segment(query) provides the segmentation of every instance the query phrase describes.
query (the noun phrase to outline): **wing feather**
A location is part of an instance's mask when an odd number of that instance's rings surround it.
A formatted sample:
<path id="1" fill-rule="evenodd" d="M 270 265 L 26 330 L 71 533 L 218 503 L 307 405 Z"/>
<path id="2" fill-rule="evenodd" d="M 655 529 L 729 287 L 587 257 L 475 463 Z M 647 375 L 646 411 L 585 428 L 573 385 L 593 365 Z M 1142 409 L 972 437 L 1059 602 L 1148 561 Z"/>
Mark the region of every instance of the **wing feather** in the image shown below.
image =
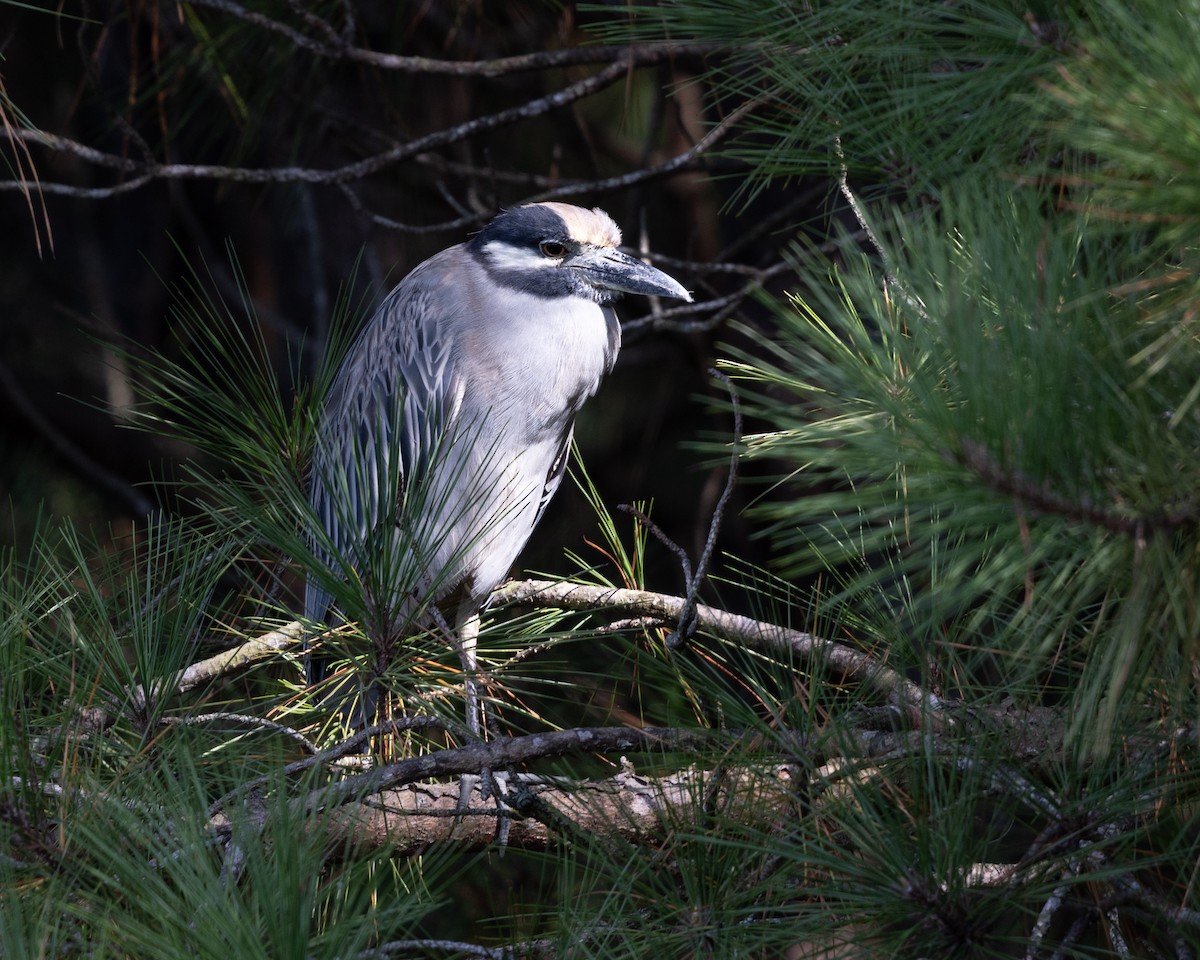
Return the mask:
<path id="1" fill-rule="evenodd" d="M 387 297 L 365 327 L 343 361 L 326 404 L 318 434 L 310 482 L 310 500 L 323 531 L 314 538 L 315 552 L 337 580 L 363 570 L 369 558 L 377 553 L 380 536 L 394 538 L 398 514 L 405 498 L 432 469 L 440 441 L 452 429 L 461 392 L 452 362 L 452 343 L 436 307 L 434 294 L 444 280 L 435 258 L 413 272 Z M 333 598 L 320 577 L 308 576 L 304 614 L 317 622 L 326 616 Z"/>

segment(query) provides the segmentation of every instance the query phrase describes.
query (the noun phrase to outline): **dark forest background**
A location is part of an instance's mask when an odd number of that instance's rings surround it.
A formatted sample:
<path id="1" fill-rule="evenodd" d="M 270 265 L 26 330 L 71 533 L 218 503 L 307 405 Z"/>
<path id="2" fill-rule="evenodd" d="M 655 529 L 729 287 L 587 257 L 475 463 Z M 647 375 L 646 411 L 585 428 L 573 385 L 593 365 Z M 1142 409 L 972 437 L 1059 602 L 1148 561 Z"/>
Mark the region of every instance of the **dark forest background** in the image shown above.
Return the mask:
<path id="1" fill-rule="evenodd" d="M 155 434 L 124 428 L 138 392 L 123 350 L 176 352 L 188 348 L 171 300 L 195 270 L 219 294 L 236 298 L 240 282 L 251 297 L 284 392 L 315 373 L 339 299 L 349 300 L 353 327 L 411 267 L 438 250 L 464 240 L 496 211 L 547 196 L 606 209 L 622 225 L 628 246 L 646 248 L 696 293 L 698 305 L 652 318 L 639 298 L 620 307 L 627 331 L 618 369 L 584 415 L 578 434 L 590 470 L 608 503 L 654 500 L 656 520 L 681 544 L 702 544 L 724 471 L 695 450 L 697 441 L 728 434 L 729 423 L 709 410 L 705 397 L 723 396 L 707 373 L 733 314 L 771 323 L 752 297 L 765 274 L 782 290 L 781 252 L 799 236 L 826 237 L 837 188 L 827 180 L 797 181 L 746 194 L 747 166 L 710 149 L 737 132 L 736 122 L 710 133 L 739 104 L 717 102 L 703 76 L 713 44 L 667 44 L 634 50 L 598 45 L 587 27 L 610 12 L 542 2 L 367 4 L 348 9 L 344 37 L 315 35 L 310 48 L 219 4 L 86 6 L 60 15 L 12 6 L 6 9 L 5 90 L 13 115 L 78 145 L 52 150 L 26 141 L 31 167 L 12 170 L 31 190 L 3 193 L 2 431 L 5 540 L 27 540 L 32 517 L 43 511 L 122 531 L 161 502 L 176 462 L 198 453 Z M 526 564 L 544 569 L 565 542 L 577 546 L 587 505 L 565 488 L 531 546 Z M 561 107 L 546 109 L 546 99 L 621 61 L 628 64 Z M 368 51 L 402 51 L 403 64 L 363 62 L 338 47 L 347 38 Z M 734 518 L 727 531 L 742 552 L 756 552 Z M 439 134 L 446 141 L 408 154 L 407 146 Z M 451 67 L 495 62 L 487 71 Z"/>

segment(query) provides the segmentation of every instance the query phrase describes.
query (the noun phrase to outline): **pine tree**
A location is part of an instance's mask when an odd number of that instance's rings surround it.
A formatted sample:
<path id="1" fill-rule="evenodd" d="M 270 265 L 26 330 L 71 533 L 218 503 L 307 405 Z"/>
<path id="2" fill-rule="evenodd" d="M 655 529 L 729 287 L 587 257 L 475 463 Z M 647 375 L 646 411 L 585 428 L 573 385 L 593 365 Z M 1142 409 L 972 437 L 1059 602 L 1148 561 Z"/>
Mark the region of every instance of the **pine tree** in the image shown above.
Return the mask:
<path id="1" fill-rule="evenodd" d="M 889 957 L 1195 957 L 1200 949 L 1200 627 L 1197 623 L 1200 431 L 1195 295 L 1200 214 L 1200 17 L 1195 5 L 1056 4 L 666 0 L 603 8 L 591 34 L 660 64 L 663 49 L 706 58 L 690 89 L 718 119 L 698 156 L 736 174 L 728 214 L 791 238 L 788 268 L 748 271 L 761 309 L 742 308 L 719 350 L 740 427 L 706 448 L 715 463 L 735 454 L 751 500 L 743 521 L 771 546 L 762 563 L 734 556 L 686 558 L 680 597 L 655 580 L 654 556 L 683 557 L 640 503 L 629 518 L 612 513 L 581 462 L 575 480 L 595 515 L 591 554 L 568 554 L 554 580 L 522 580 L 498 591 L 480 642 L 493 728 L 475 742 L 458 725 L 464 683 L 453 648 L 433 633 L 412 638 L 390 675 L 395 713 L 382 728 L 346 738 L 301 679 L 295 584 L 319 565 L 304 485 L 314 428 L 340 349 L 368 307 L 352 280 L 338 302 L 330 346 L 276 342 L 235 263 L 196 270 L 172 292 L 174 340 L 153 351 L 132 343 L 110 348 L 134 372 L 140 395 L 129 421 L 196 452 L 183 473 L 159 485 L 165 508 L 123 535 L 40 517 L 0 565 L 0 949 L 6 957 Z M 326 30 L 347 12 L 185 4 L 175 71 L 240 118 L 277 94 L 243 78 L 320 55 L 320 82 L 335 83 L 352 29 Z M 764 217 L 764 205 L 803 187 L 824 197 L 820 216 L 799 224 Z M 459 777 L 509 767 L 508 780 L 477 783 L 467 810 L 458 809 Z M 167 141 L 198 152 L 207 135 L 183 120 Z M 339 630 L 345 670 L 361 669 L 352 622 Z M 394 69 L 356 47 L 355 70 Z M 14 184 L 28 178 L 28 154 L 13 152 Z M 352 610 L 354 581 L 333 573 Z M 2 116 L 22 114 L 0 86 Z M 649 96 L 644 73 L 626 91 Z"/>

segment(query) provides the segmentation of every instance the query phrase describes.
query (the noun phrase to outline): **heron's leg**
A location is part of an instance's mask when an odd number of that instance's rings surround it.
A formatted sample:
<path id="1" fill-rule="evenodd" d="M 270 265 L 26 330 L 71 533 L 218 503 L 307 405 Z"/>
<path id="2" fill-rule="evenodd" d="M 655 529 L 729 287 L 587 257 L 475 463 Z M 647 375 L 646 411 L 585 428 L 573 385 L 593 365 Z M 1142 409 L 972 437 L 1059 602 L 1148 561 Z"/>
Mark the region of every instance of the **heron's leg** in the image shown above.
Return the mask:
<path id="1" fill-rule="evenodd" d="M 486 704 L 481 700 L 476 650 L 480 623 L 479 611 L 473 609 L 461 611 L 456 624 L 457 641 L 461 664 L 464 672 L 464 685 L 467 715 L 466 720 L 467 728 L 473 737 L 481 739 L 486 736 Z M 486 767 L 480 770 L 479 777 L 483 799 L 493 798 L 499 811 L 503 811 L 502 800 L 506 787 L 507 773 L 493 771 Z M 469 809 L 470 799 L 477 777 L 469 774 L 461 777 L 457 808 L 460 815 Z M 501 817 L 499 830 L 502 838 L 507 838 L 508 822 L 506 817 Z"/>
<path id="2" fill-rule="evenodd" d="M 458 650 L 464 675 L 464 685 L 466 704 L 466 723 L 468 731 L 477 739 L 482 737 L 483 729 L 478 678 L 477 644 L 481 618 L 476 610 L 460 613 L 456 625 Z"/>
<path id="3" fill-rule="evenodd" d="M 478 739 L 482 737 L 483 727 L 481 721 L 478 684 L 478 663 L 476 651 L 480 622 L 478 611 L 461 608 L 456 618 L 454 642 L 456 643 L 463 671 L 466 706 L 466 726 L 472 737 Z M 469 809 L 470 799 L 477 777 L 471 774 L 465 774 L 461 776 L 457 812 L 460 816 Z"/>

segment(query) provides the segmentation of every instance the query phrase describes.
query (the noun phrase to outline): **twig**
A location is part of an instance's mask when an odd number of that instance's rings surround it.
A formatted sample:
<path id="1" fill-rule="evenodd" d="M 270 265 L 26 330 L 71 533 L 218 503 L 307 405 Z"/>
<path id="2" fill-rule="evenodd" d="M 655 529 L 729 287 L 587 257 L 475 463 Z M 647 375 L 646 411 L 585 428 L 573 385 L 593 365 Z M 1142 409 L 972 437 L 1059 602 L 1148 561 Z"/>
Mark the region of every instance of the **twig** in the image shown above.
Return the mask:
<path id="1" fill-rule="evenodd" d="M 668 160 L 653 166 L 640 168 L 623 175 L 600 180 L 569 184 L 536 195 L 533 200 L 549 200 L 626 188 L 650 180 L 662 177 L 682 169 L 721 140 L 737 122 L 767 99 L 769 95 L 764 95 L 741 105 L 709 130 L 704 136 L 691 147 Z"/>
<path id="2" fill-rule="evenodd" d="M 283 776 L 290 777 L 314 767 L 329 764 L 351 754 L 359 752 L 372 737 L 414 730 L 453 730 L 454 726 L 441 718 L 425 715 L 397 718 L 369 727 L 327 749 L 316 752 L 310 756 L 286 765 L 281 772 Z M 239 785 L 212 803 L 208 809 L 208 817 L 214 818 L 233 800 L 273 781 L 278 774 L 264 775 Z"/>
<path id="3" fill-rule="evenodd" d="M 891 273 L 886 250 L 880 241 L 869 221 L 863 208 L 848 183 L 848 170 L 840 135 L 834 138 L 835 151 L 839 162 L 839 189 L 848 203 L 856 219 L 871 245 L 882 259 L 886 271 L 885 278 L 890 283 L 895 283 L 895 277 Z"/>
<path id="4" fill-rule="evenodd" d="M 749 279 L 742 287 L 728 295 L 665 310 L 633 319 L 622 324 L 623 334 L 636 333 L 644 327 L 683 333 L 699 332 L 714 329 L 737 310 L 745 300 L 772 280 L 787 273 L 797 273 L 802 260 L 794 256 L 765 267 L 716 262 L 696 263 L 656 254 L 654 262 L 663 266 L 690 270 L 695 273 L 728 273 L 746 275 Z M 843 246 L 842 238 L 805 249 L 805 256 L 816 256 L 834 253 Z M 676 322 L 675 318 L 711 312 L 710 318 L 697 321 Z M 865 233 L 861 231 L 848 236 L 857 239 L 865 238 Z"/>
<path id="5" fill-rule="evenodd" d="M 15 182 L 24 195 L 34 233 L 35 244 L 39 257 L 43 256 L 42 237 L 42 224 L 45 229 L 48 249 L 52 254 L 54 250 L 53 231 L 36 167 L 26 144 L 17 138 L 17 130 L 10 119 L 8 108 L 12 102 L 5 87 L 3 75 L 0 75 L 0 126 L 13 148 L 13 161 L 9 169 L 14 168 Z M 37 199 L 36 206 L 34 201 L 35 195 Z"/>
<path id="6" fill-rule="evenodd" d="M 543 201 L 604 192 L 667 176 L 684 168 L 709 149 L 729 132 L 730 127 L 761 102 L 761 98 L 743 105 L 715 126 L 691 148 L 660 164 L 637 170 L 625 175 L 600 180 L 571 182 L 530 196 L 527 202 Z M 458 218 L 433 224 L 412 224 L 401 222 L 366 209 L 359 198 L 344 182 L 339 186 L 355 210 L 376 225 L 397 232 L 415 235 L 448 232 L 478 225 L 495 211 L 460 212 Z M 549 185 L 549 178 L 535 178 L 534 182 L 540 185 Z M 524 175 L 523 180 L 528 181 L 530 177 Z"/>
<path id="7" fill-rule="evenodd" d="M 716 255 L 716 260 L 729 260 L 742 251 L 753 247 L 784 227 L 795 227 L 808 218 L 808 212 L 823 205 L 828 186 L 818 181 L 812 188 L 789 193 L 782 202 L 752 220 L 746 218 L 740 221 L 742 228 Z"/>
<path id="8" fill-rule="evenodd" d="M 1078 956 L 1074 949 L 1092 924 L 1095 920 L 1095 911 L 1090 907 L 1084 909 L 1061 939 L 1058 948 L 1051 956 L 1049 960 L 1064 960 L 1069 956 Z"/>
<path id="9" fill-rule="evenodd" d="M 673 307 L 627 321 L 622 324 L 623 335 L 633 334 L 646 327 L 656 329 L 668 329 L 678 332 L 697 332 L 714 328 L 737 309 L 754 292 L 764 286 L 767 281 L 794 269 L 794 263 L 781 261 L 775 264 L 752 273 L 750 279 L 736 291 L 727 295 L 678 307 Z M 675 322 L 675 318 L 710 313 L 711 317 L 701 321 Z M 656 262 L 667 263 L 666 258 L 656 258 Z"/>
<path id="10" fill-rule="evenodd" d="M 675 628 L 666 639 L 668 649 L 678 649 L 694 633 L 697 624 L 696 609 L 699 590 L 708 573 L 708 568 L 726 508 L 736 482 L 739 451 L 742 435 L 742 420 L 739 399 L 730 379 L 714 368 L 708 372 L 721 381 L 730 393 L 734 415 L 734 439 L 727 479 L 711 519 L 705 544 L 694 572 L 686 551 L 667 536 L 663 530 L 640 510 L 628 504 L 619 505 L 618 509 L 631 514 L 663 544 L 679 558 L 684 575 L 684 602 Z"/>
<path id="11" fill-rule="evenodd" d="M 835 149 L 840 164 L 839 189 L 848 202 L 856 219 L 871 245 L 880 257 L 884 270 L 884 284 L 897 292 L 907 305 L 914 309 L 920 317 L 927 319 L 927 313 L 923 303 L 911 295 L 903 288 L 892 270 L 887 251 L 879 239 L 869 221 L 863 208 L 848 183 L 848 169 L 840 136 L 834 139 Z"/>
<path id="12" fill-rule="evenodd" d="M 1119 913 L 1115 907 L 1107 911 L 1105 915 L 1109 921 L 1107 931 L 1109 939 L 1121 960 L 1126 960 L 1133 956 L 1128 944 L 1122 932 Z"/>
<path id="13" fill-rule="evenodd" d="M 729 470 L 724 487 L 713 512 L 705 545 L 696 566 L 695 575 L 688 587 L 686 602 L 680 616 L 680 628 L 667 641 L 668 647 L 677 647 L 695 631 L 697 599 L 701 584 L 708 575 L 708 569 L 727 507 L 737 480 L 740 449 L 743 433 L 743 423 L 739 396 L 730 379 L 724 374 L 714 368 L 708 372 L 723 383 L 731 399 L 734 423 L 733 440 L 730 458 Z"/>
<path id="14" fill-rule="evenodd" d="M 268 719 L 235 712 L 222 711 L 186 716 L 172 716 L 162 718 L 161 723 L 165 726 L 192 726 L 221 721 L 228 721 L 249 727 L 278 733 L 298 743 L 304 751 L 314 756 L 321 752 L 318 746 L 294 728 Z"/>
<path id="15" fill-rule="evenodd" d="M 1127 902 L 1132 902 L 1149 911 L 1170 925 L 1189 928 L 1200 934 L 1200 909 L 1173 905 L 1132 877 L 1118 875 L 1112 881 L 1120 896 Z"/>
<path id="16" fill-rule="evenodd" d="M 680 562 L 683 573 L 685 593 L 689 588 L 693 580 L 691 562 L 683 547 L 670 538 L 661 527 L 641 510 L 632 504 L 618 504 L 617 509 L 632 516 L 656 538 L 660 544 L 676 555 Z"/>
<path id="17" fill-rule="evenodd" d="M 488 218 L 490 212 L 481 212 L 460 216 L 454 219 L 430 224 L 412 224 L 399 221 L 367 209 L 349 184 L 337 184 L 339 188 L 357 214 L 369 220 L 372 224 L 394 232 L 415 235 L 424 235 L 457 231 L 478 225 Z"/>
<path id="18" fill-rule="evenodd" d="M 282 35 L 299 48 L 323 58 L 349 60 L 387 70 L 448 76 L 493 78 L 507 74 L 574 65 L 583 65 L 610 61 L 615 57 L 627 57 L 638 65 L 649 65 L 668 59 L 717 53 L 731 48 L 717 43 L 661 43 L 630 46 L 608 45 L 587 46 L 475 61 L 456 61 L 378 52 L 346 44 L 327 23 L 321 23 L 318 28 L 329 38 L 329 42 L 321 42 L 285 23 L 249 10 L 230 0 L 193 0 L 193 5 L 217 10 L 269 31 Z M 309 22 L 317 21 L 316 17 L 304 17 Z"/>
<path id="19" fill-rule="evenodd" d="M 1070 882 L 1065 882 L 1054 889 L 1043 905 L 1029 938 L 1029 946 L 1025 956 L 1025 960 L 1036 960 L 1040 950 L 1041 944 L 1056 915 L 1061 909 L 1070 891 Z M 1077 875 L 1078 870 L 1068 867 L 1063 873 L 1062 880 L 1069 881 Z"/>

